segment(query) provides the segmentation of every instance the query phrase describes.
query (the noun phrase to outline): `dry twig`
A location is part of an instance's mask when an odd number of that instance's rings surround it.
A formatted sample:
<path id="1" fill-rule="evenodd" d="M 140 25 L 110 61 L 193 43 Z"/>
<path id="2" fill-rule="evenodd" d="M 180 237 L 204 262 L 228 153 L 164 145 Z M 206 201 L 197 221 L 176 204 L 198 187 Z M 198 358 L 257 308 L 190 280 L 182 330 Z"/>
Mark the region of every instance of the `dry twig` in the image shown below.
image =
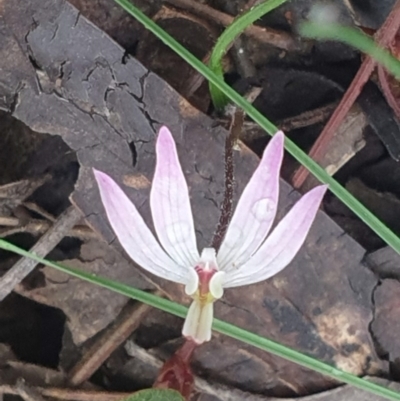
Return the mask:
<path id="1" fill-rule="evenodd" d="M 107 328 L 104 332 L 84 355 L 82 359 L 72 368 L 69 374 L 69 383 L 74 386 L 78 386 L 90 378 L 103 363 L 121 344 L 125 342 L 132 333 L 139 325 L 141 321 L 151 308 L 150 306 L 143 304 L 128 302 L 128 303 L 111 326 Z M 157 291 L 156 294 L 161 295 Z"/>
<path id="2" fill-rule="evenodd" d="M 41 235 L 48 231 L 53 225 L 51 222 L 45 220 L 33 219 L 26 221 L 21 221 L 21 219 L 14 217 L 8 217 L 0 216 L 0 226 L 8 227 L 0 230 L 0 238 L 2 238 L 19 233 L 27 233 L 33 235 Z M 91 239 L 99 239 L 99 235 L 87 226 L 83 225 L 76 225 L 64 235 L 70 237 L 77 238 L 83 241 Z"/>
<path id="3" fill-rule="evenodd" d="M 302 42 L 295 40 L 293 36 L 285 32 L 276 30 L 269 28 L 260 27 L 255 25 L 251 25 L 245 30 L 245 34 L 261 42 L 289 51 L 304 51 L 306 46 Z M 166 0 L 169 4 L 186 10 L 220 25 L 227 26 L 233 22 L 235 18 L 232 16 L 224 13 L 201 3 L 195 0 Z"/>
<path id="4" fill-rule="evenodd" d="M 18 395 L 25 401 L 45 401 L 41 394 L 34 388 L 26 384 L 24 379 L 20 378 L 21 379 L 18 379 L 16 384 L 15 387 L 16 390 Z"/>
<path id="5" fill-rule="evenodd" d="M 37 242 L 31 249 L 30 251 L 41 257 L 45 257 L 66 235 L 79 220 L 81 216 L 80 212 L 71 205 L 66 211 L 61 214 L 53 225 Z M 20 283 L 36 266 L 39 263 L 29 258 L 22 258 L 9 270 L 0 278 L 0 301 L 10 294 L 16 285 Z"/>
<path id="6" fill-rule="evenodd" d="M 131 395 L 131 393 L 123 393 L 100 391 L 86 390 L 74 389 L 51 387 L 50 388 L 36 387 L 31 386 L 30 389 L 42 396 L 52 398 L 69 401 L 119 401 Z M 6 384 L 4 385 L 0 385 L 0 394 L 21 395 L 19 387 Z"/>

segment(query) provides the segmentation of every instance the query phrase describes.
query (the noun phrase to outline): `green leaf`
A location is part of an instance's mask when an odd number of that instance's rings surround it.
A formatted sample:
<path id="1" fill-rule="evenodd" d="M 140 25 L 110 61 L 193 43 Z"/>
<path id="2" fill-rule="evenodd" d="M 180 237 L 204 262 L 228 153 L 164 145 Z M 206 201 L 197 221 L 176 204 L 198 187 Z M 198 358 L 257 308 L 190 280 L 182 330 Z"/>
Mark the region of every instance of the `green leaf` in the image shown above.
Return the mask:
<path id="1" fill-rule="evenodd" d="M 210 57 L 209 64 L 210 69 L 222 80 L 224 79 L 223 72 L 222 59 L 230 47 L 233 41 L 258 19 L 269 12 L 286 2 L 288 0 L 268 0 L 253 7 L 235 19 L 233 23 L 227 27 L 217 40 Z M 217 110 L 221 110 L 228 104 L 229 98 L 219 88 L 210 82 L 209 87 L 212 100 L 214 106 Z"/>
<path id="2" fill-rule="evenodd" d="M 179 394 L 176 390 L 164 389 L 148 389 L 144 390 L 141 390 L 120 401 L 185 401 L 181 394 Z"/>

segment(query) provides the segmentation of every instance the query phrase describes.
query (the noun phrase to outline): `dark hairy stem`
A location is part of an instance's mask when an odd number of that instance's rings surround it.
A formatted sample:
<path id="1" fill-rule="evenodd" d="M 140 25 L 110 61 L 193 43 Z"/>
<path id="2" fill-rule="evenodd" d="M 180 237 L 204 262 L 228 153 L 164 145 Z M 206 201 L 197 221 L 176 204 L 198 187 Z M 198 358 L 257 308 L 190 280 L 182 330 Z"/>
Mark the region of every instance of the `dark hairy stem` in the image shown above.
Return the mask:
<path id="1" fill-rule="evenodd" d="M 218 251 L 225 235 L 232 215 L 234 182 L 234 172 L 233 151 L 235 145 L 239 139 L 242 129 L 244 121 L 244 114 L 242 110 L 236 109 L 233 114 L 228 135 L 225 144 L 225 182 L 224 197 L 221 208 L 220 218 L 218 224 L 212 243 L 212 247 L 217 251 Z"/>

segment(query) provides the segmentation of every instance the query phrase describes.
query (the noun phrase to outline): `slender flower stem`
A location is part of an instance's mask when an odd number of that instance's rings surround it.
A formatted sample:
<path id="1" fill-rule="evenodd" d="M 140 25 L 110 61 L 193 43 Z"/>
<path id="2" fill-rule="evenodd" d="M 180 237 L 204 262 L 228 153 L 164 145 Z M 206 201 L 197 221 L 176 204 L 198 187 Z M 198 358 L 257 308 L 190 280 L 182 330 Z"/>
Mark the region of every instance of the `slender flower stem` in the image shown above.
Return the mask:
<path id="1" fill-rule="evenodd" d="M 218 224 L 212 243 L 212 247 L 218 252 L 228 227 L 232 215 L 233 203 L 234 177 L 234 170 L 233 153 L 234 147 L 240 136 L 242 130 L 244 119 L 244 114 L 242 110 L 235 108 L 232 118 L 228 136 L 227 137 L 225 143 L 225 184 L 224 197 L 220 213 L 220 218 Z"/>
<path id="2" fill-rule="evenodd" d="M 214 319 L 213 327 L 216 331 L 283 358 L 328 376 L 337 380 L 354 386 L 387 399 L 400 401 L 400 393 L 338 369 L 301 353 L 276 342 L 262 337 L 256 334 L 217 319 Z M 131 298 L 183 318 L 186 316 L 188 308 L 168 300 L 115 281 L 91 274 L 75 268 L 71 268 L 57 263 L 46 260 L 5 241 L 0 239 L 0 248 L 32 259 L 65 273 Z"/>
<path id="3" fill-rule="evenodd" d="M 154 388 L 167 389 L 172 389 L 178 391 L 185 400 L 189 400 L 194 386 L 194 378 L 192 370 L 190 366 L 190 360 L 194 351 L 198 345 L 194 341 L 186 340 L 184 344 L 166 361 L 160 370 L 157 378 L 153 385 Z"/>

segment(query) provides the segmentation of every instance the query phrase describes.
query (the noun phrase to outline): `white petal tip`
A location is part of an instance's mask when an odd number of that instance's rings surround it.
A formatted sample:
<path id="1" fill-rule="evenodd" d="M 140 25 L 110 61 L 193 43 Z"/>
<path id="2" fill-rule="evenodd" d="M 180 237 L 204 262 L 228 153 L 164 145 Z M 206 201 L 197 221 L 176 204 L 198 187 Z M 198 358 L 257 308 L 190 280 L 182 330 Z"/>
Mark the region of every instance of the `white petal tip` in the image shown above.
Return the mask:
<path id="1" fill-rule="evenodd" d="M 110 178 L 108 175 L 100 171 L 93 168 L 93 170 L 92 168 L 95 177 L 97 181 L 102 180 L 106 180 L 104 179 Z"/>
<path id="2" fill-rule="evenodd" d="M 324 184 L 319 186 L 318 186 L 309 191 L 306 195 L 310 196 L 310 197 L 319 202 L 321 201 L 326 192 L 329 187 L 328 185 Z"/>
<path id="3" fill-rule="evenodd" d="M 272 137 L 268 145 L 268 146 L 272 146 L 274 148 L 282 148 L 281 151 L 283 151 L 285 135 L 284 135 L 283 131 L 277 131 Z"/>
<path id="4" fill-rule="evenodd" d="M 157 143 L 166 145 L 167 144 L 174 143 L 174 140 L 170 130 L 165 126 L 162 126 L 159 130 L 157 139 Z"/>
<path id="5" fill-rule="evenodd" d="M 96 180 L 101 190 L 109 190 L 117 186 L 117 185 L 113 179 L 105 173 L 100 171 L 93 168 L 93 172 Z"/>

